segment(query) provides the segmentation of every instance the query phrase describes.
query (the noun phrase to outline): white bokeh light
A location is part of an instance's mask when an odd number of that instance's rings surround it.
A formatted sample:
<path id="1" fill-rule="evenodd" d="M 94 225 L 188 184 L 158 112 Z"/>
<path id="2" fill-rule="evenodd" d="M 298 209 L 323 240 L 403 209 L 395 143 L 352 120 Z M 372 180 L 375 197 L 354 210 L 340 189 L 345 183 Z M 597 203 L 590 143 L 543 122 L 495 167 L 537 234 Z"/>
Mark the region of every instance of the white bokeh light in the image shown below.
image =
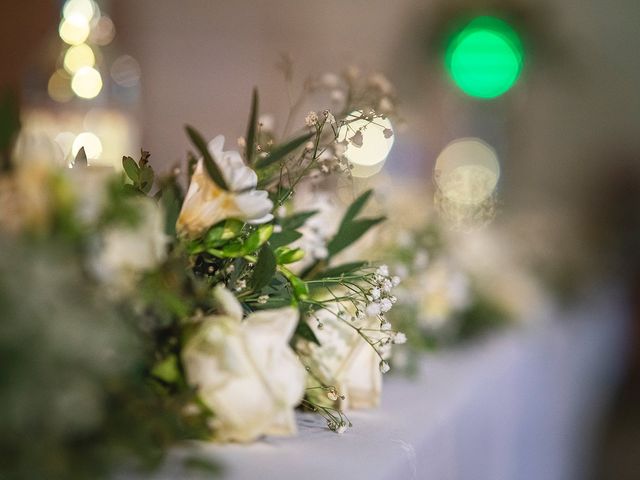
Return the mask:
<path id="1" fill-rule="evenodd" d="M 92 160 L 98 159 L 101 155 L 103 150 L 102 144 L 98 136 L 91 132 L 82 132 L 77 136 L 73 142 L 71 151 L 74 158 L 82 147 L 84 147 L 87 159 Z"/>
<path id="2" fill-rule="evenodd" d="M 376 117 L 371 121 L 366 119 L 360 119 L 362 112 L 354 111 L 347 118 L 349 124 L 341 127 L 338 136 L 338 141 L 349 140 L 344 155 L 353 166 L 352 173 L 353 177 L 366 178 L 380 172 L 393 145 L 394 141 L 393 128 L 388 118 Z M 351 139 L 358 133 L 362 135 L 361 142 L 362 146 L 355 145 Z M 356 118 L 358 120 L 350 120 Z"/>
<path id="3" fill-rule="evenodd" d="M 72 46 L 66 51 L 64 58 L 64 67 L 69 73 L 73 74 L 83 67 L 93 67 L 95 63 L 95 55 L 92 49 L 88 45 L 83 43 L 83 44 Z"/>
<path id="4" fill-rule="evenodd" d="M 77 14 L 73 14 L 68 17 L 65 17 L 60 24 L 59 31 L 60 38 L 66 43 L 70 45 L 78 45 L 84 43 L 90 32 L 90 27 L 88 19 L 81 15 Z"/>
<path id="5" fill-rule="evenodd" d="M 435 180 L 442 195 L 449 200 L 458 204 L 469 205 L 479 205 L 493 195 L 500 177 L 500 167 L 495 150 L 483 141 L 477 138 L 462 138 L 448 144 L 438 157 L 435 167 Z"/>
<path id="6" fill-rule="evenodd" d="M 75 16 L 79 16 L 84 17 L 87 21 L 91 20 L 95 13 L 94 5 L 92 0 L 67 0 L 63 8 L 63 17 L 68 18 Z"/>
<path id="7" fill-rule="evenodd" d="M 100 73 L 94 67 L 81 67 L 74 75 L 72 79 L 71 85 L 73 92 L 81 98 L 90 99 L 95 98 L 100 93 L 103 84 Z"/>

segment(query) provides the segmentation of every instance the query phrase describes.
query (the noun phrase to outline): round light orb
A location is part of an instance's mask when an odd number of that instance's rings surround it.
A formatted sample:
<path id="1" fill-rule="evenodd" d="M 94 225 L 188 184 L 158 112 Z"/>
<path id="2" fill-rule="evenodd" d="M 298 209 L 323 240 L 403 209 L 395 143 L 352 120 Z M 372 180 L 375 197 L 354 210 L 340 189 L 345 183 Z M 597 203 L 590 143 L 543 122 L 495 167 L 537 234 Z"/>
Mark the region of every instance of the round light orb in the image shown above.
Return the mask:
<path id="1" fill-rule="evenodd" d="M 111 76 L 116 84 L 125 87 L 134 87 L 139 83 L 140 75 L 140 67 L 137 61 L 129 55 L 122 55 L 115 60 L 112 65 L 110 71 Z"/>
<path id="2" fill-rule="evenodd" d="M 509 24 L 497 18 L 484 16 L 476 18 L 470 22 L 452 38 L 447 48 L 445 56 L 446 67 L 451 77 L 457 86 L 468 95 L 479 98 L 489 99 L 497 97 L 508 91 L 517 81 L 521 73 L 524 53 L 522 44 L 517 34 Z"/>
<path id="3" fill-rule="evenodd" d="M 71 46 L 65 54 L 63 63 L 65 70 L 72 74 L 76 73 L 81 67 L 93 67 L 95 64 L 95 56 L 93 50 L 85 43 L 79 45 Z"/>
<path id="4" fill-rule="evenodd" d="M 352 166 L 351 174 L 355 177 L 366 178 L 380 172 L 394 143 L 394 135 L 392 125 L 388 118 L 376 117 L 371 120 L 360 118 L 364 114 L 360 111 L 354 111 L 346 117 L 348 124 L 341 127 L 338 133 L 338 142 L 348 141 L 344 155 Z"/>
<path id="5" fill-rule="evenodd" d="M 100 73 L 94 67 L 81 67 L 74 75 L 72 79 L 71 86 L 74 93 L 81 98 L 90 99 L 95 98 L 100 92 L 103 85 Z"/>
<path id="6" fill-rule="evenodd" d="M 90 32 L 90 27 L 88 19 L 78 14 L 74 14 L 67 17 L 65 17 L 60 24 L 59 29 L 59 36 L 64 42 L 70 45 L 78 45 L 84 43 Z"/>
<path id="7" fill-rule="evenodd" d="M 82 132 L 77 136 L 73 142 L 71 150 L 73 157 L 75 158 L 79 150 L 84 147 L 87 159 L 92 160 L 98 159 L 101 155 L 103 150 L 102 144 L 98 136 L 91 132 Z"/>
<path id="8" fill-rule="evenodd" d="M 63 8 L 63 16 L 67 18 L 75 16 L 79 16 L 84 17 L 88 21 L 92 19 L 95 13 L 94 4 L 92 0 L 67 0 Z"/>
<path id="9" fill-rule="evenodd" d="M 500 166 L 495 150 L 478 138 L 462 138 L 454 141 L 447 145 L 437 158 L 434 175 L 436 183 L 442 195 L 450 201 L 462 205 L 479 205 L 489 198 L 494 192 L 497 187 L 500 176 Z"/>
<path id="10" fill-rule="evenodd" d="M 73 97 L 73 92 L 71 88 L 71 79 L 67 72 L 61 69 L 60 69 L 52 74 L 48 82 L 47 88 L 49 96 L 54 100 L 62 103 L 70 101 Z"/>
<path id="11" fill-rule="evenodd" d="M 91 31 L 90 38 L 91 42 L 97 45 L 101 46 L 105 46 L 111 43 L 115 36 L 115 27 L 112 20 L 108 17 L 102 14 L 95 24 Z"/>

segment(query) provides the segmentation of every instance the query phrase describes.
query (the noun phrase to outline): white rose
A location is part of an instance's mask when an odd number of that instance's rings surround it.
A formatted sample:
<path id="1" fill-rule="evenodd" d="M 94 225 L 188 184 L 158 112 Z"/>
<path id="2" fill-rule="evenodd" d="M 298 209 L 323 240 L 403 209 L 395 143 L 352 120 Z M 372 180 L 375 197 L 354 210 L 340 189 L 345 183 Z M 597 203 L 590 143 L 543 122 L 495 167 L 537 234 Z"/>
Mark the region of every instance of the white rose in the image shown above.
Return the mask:
<path id="1" fill-rule="evenodd" d="M 221 440 L 246 442 L 254 440 L 262 435 L 292 435 L 296 433 L 294 410 L 303 397 L 306 371 L 288 343 L 298 322 L 298 311 L 292 307 L 254 312 L 242 320 L 242 308 L 233 294 L 222 286 L 217 286 L 214 292 L 222 313 L 205 318 L 197 332 L 186 344 L 182 356 L 189 383 L 198 387 L 201 400 L 215 412 L 216 434 Z"/>

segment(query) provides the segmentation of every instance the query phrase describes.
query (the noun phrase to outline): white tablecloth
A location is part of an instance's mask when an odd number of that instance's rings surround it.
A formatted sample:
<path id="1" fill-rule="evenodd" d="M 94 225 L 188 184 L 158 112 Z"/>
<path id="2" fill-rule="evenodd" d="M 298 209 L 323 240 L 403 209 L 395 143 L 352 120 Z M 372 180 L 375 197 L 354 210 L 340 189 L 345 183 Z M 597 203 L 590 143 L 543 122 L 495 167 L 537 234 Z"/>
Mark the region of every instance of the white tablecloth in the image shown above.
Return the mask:
<path id="1" fill-rule="evenodd" d="M 467 347 L 425 356 L 418 378 L 385 377 L 382 408 L 375 410 L 350 413 L 354 426 L 341 436 L 330 432 L 317 416 L 299 415 L 299 434 L 298 438 L 266 439 L 250 445 L 202 446 L 200 450 L 218 459 L 226 467 L 223 478 L 232 480 L 269 479 L 324 480 L 339 479 L 394 480 L 402 479 L 537 480 L 584 479 L 589 466 L 595 430 L 622 370 L 628 318 L 623 295 L 610 292 L 593 296 L 579 307 L 559 314 L 553 321 L 536 326 L 509 330 Z M 174 462 L 173 468 L 165 470 L 160 478 L 185 478 Z"/>

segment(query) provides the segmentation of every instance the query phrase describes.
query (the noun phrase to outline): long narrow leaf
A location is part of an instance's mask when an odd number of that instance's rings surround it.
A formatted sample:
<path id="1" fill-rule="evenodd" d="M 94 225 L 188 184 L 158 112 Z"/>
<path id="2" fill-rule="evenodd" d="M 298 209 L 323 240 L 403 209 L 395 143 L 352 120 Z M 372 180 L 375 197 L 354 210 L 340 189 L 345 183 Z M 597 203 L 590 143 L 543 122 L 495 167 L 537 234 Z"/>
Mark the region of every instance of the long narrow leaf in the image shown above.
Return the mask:
<path id="1" fill-rule="evenodd" d="M 249 165 L 253 164 L 253 158 L 255 154 L 256 146 L 258 120 L 259 108 L 259 100 L 257 88 L 254 88 L 253 92 L 249 122 L 247 127 L 246 142 L 246 158 Z"/>
<path id="2" fill-rule="evenodd" d="M 356 217 L 361 211 L 373 193 L 373 189 L 370 189 L 361 194 L 358 198 L 356 198 L 348 208 L 345 213 L 341 224 L 345 224 L 355 219 Z"/>
<path id="3" fill-rule="evenodd" d="M 330 256 L 333 256 L 352 244 L 365 234 L 369 229 L 383 221 L 385 217 L 379 217 L 377 218 L 365 219 L 353 221 L 341 227 L 334 237 L 327 246 Z"/>
<path id="4" fill-rule="evenodd" d="M 228 187 L 221 172 L 209 151 L 206 143 L 201 134 L 191 126 L 187 125 L 185 128 L 188 135 L 192 142 L 203 157 L 205 166 L 209 176 L 219 187 L 228 191 Z"/>
<path id="5" fill-rule="evenodd" d="M 256 168 L 265 168 L 279 161 L 296 150 L 312 138 L 315 134 L 315 132 L 311 132 L 297 137 L 289 142 L 274 148 L 266 157 L 259 159 L 256 163 Z"/>
<path id="6" fill-rule="evenodd" d="M 327 269 L 319 273 L 315 277 L 315 279 L 322 279 L 326 278 L 339 277 L 344 274 L 348 274 L 353 272 L 359 269 L 369 262 L 363 261 L 357 261 L 343 264 L 333 267 Z"/>

